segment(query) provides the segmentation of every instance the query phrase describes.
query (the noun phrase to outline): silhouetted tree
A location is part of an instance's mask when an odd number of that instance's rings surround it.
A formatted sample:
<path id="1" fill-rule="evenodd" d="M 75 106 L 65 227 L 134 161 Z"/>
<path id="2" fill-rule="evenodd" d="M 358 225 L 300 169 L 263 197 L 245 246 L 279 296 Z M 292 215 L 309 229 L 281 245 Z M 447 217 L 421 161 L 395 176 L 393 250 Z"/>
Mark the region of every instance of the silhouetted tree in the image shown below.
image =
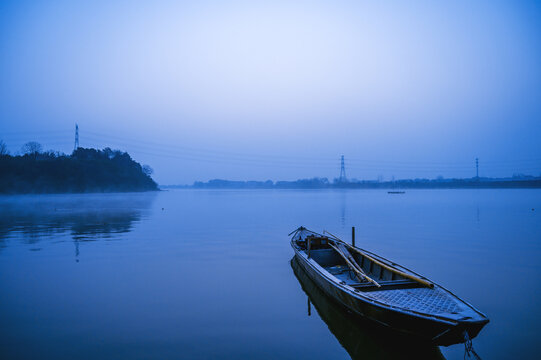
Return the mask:
<path id="1" fill-rule="evenodd" d="M 30 154 L 34 155 L 38 154 L 42 152 L 42 146 L 40 143 L 33 141 L 29 142 L 27 142 L 27 143 L 23 145 L 21 150 L 23 154 Z"/>
<path id="2" fill-rule="evenodd" d="M 1 139 L 0 142 L 0 156 L 4 155 L 8 155 L 9 154 L 9 150 L 8 150 L 6 145 Z"/>
<path id="3" fill-rule="evenodd" d="M 148 165 L 143 165 L 142 168 L 143 174 L 144 172 L 147 176 L 151 176 L 154 172 L 154 170 Z"/>

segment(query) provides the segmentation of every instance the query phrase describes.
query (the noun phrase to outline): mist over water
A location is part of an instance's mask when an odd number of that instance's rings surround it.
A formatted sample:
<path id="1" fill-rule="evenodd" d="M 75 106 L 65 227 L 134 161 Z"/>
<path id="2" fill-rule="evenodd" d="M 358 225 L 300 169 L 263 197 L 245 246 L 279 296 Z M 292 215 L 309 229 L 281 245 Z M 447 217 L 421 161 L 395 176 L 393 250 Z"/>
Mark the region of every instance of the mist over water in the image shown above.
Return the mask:
<path id="1" fill-rule="evenodd" d="M 0 203 L 0 353 L 6 358 L 104 359 L 133 358 L 261 358 L 308 359 L 347 358 L 355 353 L 344 334 L 353 331 L 359 336 L 385 343 L 388 335 L 377 335 L 369 324 L 347 330 L 332 302 L 311 293 L 294 272 L 290 263 L 293 253 L 286 234 L 300 225 L 319 231 L 326 229 L 348 241 L 352 225 L 357 227 L 357 245 L 413 269 L 444 286 L 486 313 L 491 321 L 474 341 L 475 350 L 485 359 L 535 358 L 539 352 L 537 328 L 540 320 L 541 287 L 536 279 L 541 275 L 541 195 L 538 190 L 411 190 L 399 196 L 379 190 L 257 190 L 251 191 L 179 190 L 147 193 L 22 196 L 1 196 Z M 439 349 L 447 359 L 462 359 L 463 345 Z M 372 357 L 389 355 L 382 347 L 375 347 Z M 310 317 L 307 312 L 307 296 L 315 296 Z M 438 352 L 418 346 L 418 355 Z"/>
<path id="2" fill-rule="evenodd" d="M 41 250 L 40 243 L 50 241 L 59 241 L 57 237 L 69 235 L 74 242 L 83 241 L 93 241 L 101 239 L 113 239 L 118 238 L 124 233 L 130 232 L 134 224 L 140 221 L 141 217 L 148 212 L 156 193 L 134 193 L 129 196 L 122 194 L 37 195 L 3 196 L 0 201 L 2 206 L 0 222 L 0 247 L 7 246 L 6 242 L 10 238 L 12 233 L 21 234 L 28 244 L 34 244 L 38 247 L 30 249 L 36 251 Z"/>

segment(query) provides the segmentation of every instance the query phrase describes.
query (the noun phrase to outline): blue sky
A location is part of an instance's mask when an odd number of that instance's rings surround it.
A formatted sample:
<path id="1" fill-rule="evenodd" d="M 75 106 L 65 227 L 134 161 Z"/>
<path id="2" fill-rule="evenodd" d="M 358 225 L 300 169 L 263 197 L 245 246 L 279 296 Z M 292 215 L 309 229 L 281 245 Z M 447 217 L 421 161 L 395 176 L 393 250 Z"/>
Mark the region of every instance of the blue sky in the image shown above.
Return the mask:
<path id="1" fill-rule="evenodd" d="M 234 2 L 215 1 L 179 2 L 105 1 L 85 2 L 63 1 L 37 2 L 16 1 L 0 4 L 0 137 L 14 153 L 28 140 L 40 141 L 46 149 L 71 152 L 75 122 L 79 124 L 81 146 L 120 148 L 155 169 L 155 178 L 162 184 L 183 183 L 214 178 L 274 180 L 321 176 L 338 177 L 340 154 L 346 155 L 347 176 L 364 179 L 385 178 L 474 176 L 474 159 L 479 156 L 481 176 L 509 176 L 515 173 L 541 174 L 541 19 L 540 4 L 533 2 L 400 2 L 316 1 Z"/>

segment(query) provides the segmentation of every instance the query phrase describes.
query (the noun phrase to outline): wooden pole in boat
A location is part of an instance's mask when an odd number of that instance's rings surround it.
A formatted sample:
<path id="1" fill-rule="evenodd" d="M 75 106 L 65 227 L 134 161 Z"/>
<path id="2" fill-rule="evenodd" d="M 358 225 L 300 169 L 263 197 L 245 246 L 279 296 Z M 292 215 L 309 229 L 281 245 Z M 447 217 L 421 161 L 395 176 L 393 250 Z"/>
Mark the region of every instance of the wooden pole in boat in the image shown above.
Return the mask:
<path id="1" fill-rule="evenodd" d="M 328 234 L 332 236 L 332 237 L 338 241 L 343 242 L 343 240 L 342 240 L 336 236 L 332 234 L 326 230 L 323 231 L 323 232 Z"/>
<path id="2" fill-rule="evenodd" d="M 363 278 L 372 283 L 378 287 L 382 286 L 377 282 L 364 273 L 362 269 L 355 261 L 351 256 L 351 255 L 341 244 L 337 244 L 333 245 L 330 241 L 329 244 L 344 260 L 349 267 L 356 275 L 361 282 L 363 281 Z"/>
<path id="3" fill-rule="evenodd" d="M 356 248 L 352 247 L 352 250 L 365 257 L 376 264 L 384 268 L 388 269 L 388 270 L 406 278 L 410 279 L 430 288 L 434 288 L 434 284 L 429 281 L 410 274 L 404 272 L 388 265 L 363 252 Z"/>
<path id="4" fill-rule="evenodd" d="M 355 247 L 355 228 L 353 225 L 352 230 L 352 246 Z"/>
<path id="5" fill-rule="evenodd" d="M 420 283 L 430 288 L 434 288 L 434 284 L 429 281 L 410 274 L 406 273 L 395 268 L 385 264 L 355 247 L 353 247 L 337 237 L 329 232 L 325 230 L 323 231 L 332 236 L 337 241 L 346 245 L 352 248 L 352 250 L 367 258 L 371 261 L 397 274 L 409 279 Z"/>

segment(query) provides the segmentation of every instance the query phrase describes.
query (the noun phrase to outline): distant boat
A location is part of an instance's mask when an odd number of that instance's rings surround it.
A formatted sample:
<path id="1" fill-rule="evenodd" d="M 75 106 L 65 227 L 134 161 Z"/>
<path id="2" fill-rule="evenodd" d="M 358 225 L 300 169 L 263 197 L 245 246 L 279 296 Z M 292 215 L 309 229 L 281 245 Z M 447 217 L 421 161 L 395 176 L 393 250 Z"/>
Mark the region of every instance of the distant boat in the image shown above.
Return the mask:
<path id="1" fill-rule="evenodd" d="M 467 341 L 474 338 L 489 321 L 485 315 L 449 291 L 420 275 L 373 253 L 350 245 L 332 235 L 326 236 L 300 227 L 291 234 L 291 244 L 299 264 L 320 289 L 351 312 L 377 322 L 395 330 L 411 335 L 420 340 L 446 346 Z"/>
<path id="2" fill-rule="evenodd" d="M 388 191 L 388 194 L 403 194 L 406 192 L 404 191 Z"/>

